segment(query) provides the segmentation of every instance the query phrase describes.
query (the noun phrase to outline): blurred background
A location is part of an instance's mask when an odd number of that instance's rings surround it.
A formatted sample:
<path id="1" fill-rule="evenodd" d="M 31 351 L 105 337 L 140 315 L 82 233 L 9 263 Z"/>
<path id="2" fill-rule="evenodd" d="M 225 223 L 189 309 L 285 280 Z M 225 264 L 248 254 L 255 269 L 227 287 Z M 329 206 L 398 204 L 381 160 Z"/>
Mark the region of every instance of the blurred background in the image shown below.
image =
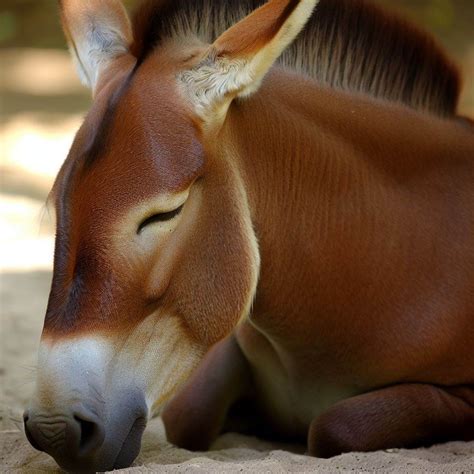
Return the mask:
<path id="1" fill-rule="evenodd" d="M 45 204 L 53 179 L 66 155 L 74 134 L 90 104 L 89 92 L 81 86 L 75 75 L 59 25 L 56 0 L 0 0 L 0 209 L 0 430 L 20 427 L 22 410 L 32 390 L 37 349 L 49 290 L 53 249 L 54 221 Z M 474 0 L 375 0 L 402 12 L 435 35 L 463 68 L 465 82 L 460 111 L 474 118 Z M 137 1 L 129 0 L 125 2 L 131 9 Z"/>

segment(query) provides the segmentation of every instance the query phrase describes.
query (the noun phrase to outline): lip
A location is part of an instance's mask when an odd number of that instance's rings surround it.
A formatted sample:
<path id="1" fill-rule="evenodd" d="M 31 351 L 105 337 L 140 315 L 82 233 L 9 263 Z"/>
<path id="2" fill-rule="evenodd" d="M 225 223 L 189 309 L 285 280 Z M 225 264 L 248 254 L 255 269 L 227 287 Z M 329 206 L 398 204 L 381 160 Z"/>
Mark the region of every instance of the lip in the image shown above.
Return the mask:
<path id="1" fill-rule="evenodd" d="M 88 461 L 84 461 L 80 457 L 76 459 L 67 461 L 61 460 L 56 460 L 61 467 L 67 472 L 89 474 L 97 472 L 106 472 L 118 469 L 122 469 L 130 467 L 140 452 L 142 436 L 147 424 L 147 417 L 140 417 L 135 420 L 122 442 L 118 451 L 114 458 L 109 457 L 112 453 L 107 454 L 108 450 L 106 446 Z M 77 461 L 82 461 L 81 466 L 78 467 Z M 99 457 L 103 459 L 97 463 Z"/>
<path id="2" fill-rule="evenodd" d="M 105 421 L 103 430 L 98 430 L 96 437 L 101 441 L 96 444 L 96 449 L 90 449 L 86 444 L 78 449 L 76 453 L 72 453 L 67 449 L 60 452 L 51 454 L 62 469 L 67 472 L 78 473 L 86 473 L 111 471 L 115 469 L 121 469 L 129 467 L 140 453 L 142 437 L 148 421 L 148 410 L 143 393 L 135 388 L 129 390 L 120 390 L 114 398 L 113 403 L 109 403 L 109 409 L 102 414 Z M 98 417 L 95 412 L 81 405 L 75 412 L 86 422 L 93 423 Z"/>
<path id="3" fill-rule="evenodd" d="M 123 442 L 115 460 L 113 465 L 113 469 L 122 469 L 130 466 L 139 454 L 141 446 L 142 435 L 146 427 L 147 421 L 146 417 L 140 417 L 135 420 Z"/>

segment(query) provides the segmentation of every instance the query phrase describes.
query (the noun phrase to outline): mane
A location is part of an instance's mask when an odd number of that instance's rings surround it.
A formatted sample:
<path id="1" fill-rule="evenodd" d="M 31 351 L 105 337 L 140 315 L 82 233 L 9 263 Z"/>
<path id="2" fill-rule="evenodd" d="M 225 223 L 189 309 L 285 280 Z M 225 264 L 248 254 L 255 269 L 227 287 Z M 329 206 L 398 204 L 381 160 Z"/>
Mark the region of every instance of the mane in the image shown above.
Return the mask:
<path id="1" fill-rule="evenodd" d="M 441 116 L 451 116 L 455 114 L 460 93 L 460 79 L 458 69 L 432 37 L 398 16 L 387 12 L 366 0 L 320 0 L 312 17 L 294 43 L 283 53 L 278 62 L 281 66 L 311 77 L 320 84 L 406 105 L 419 110 Z M 133 25 L 135 40 L 132 51 L 141 61 L 164 40 L 194 35 L 204 42 L 211 43 L 228 28 L 265 2 L 260 0 L 146 0 L 140 6 L 134 18 Z"/>

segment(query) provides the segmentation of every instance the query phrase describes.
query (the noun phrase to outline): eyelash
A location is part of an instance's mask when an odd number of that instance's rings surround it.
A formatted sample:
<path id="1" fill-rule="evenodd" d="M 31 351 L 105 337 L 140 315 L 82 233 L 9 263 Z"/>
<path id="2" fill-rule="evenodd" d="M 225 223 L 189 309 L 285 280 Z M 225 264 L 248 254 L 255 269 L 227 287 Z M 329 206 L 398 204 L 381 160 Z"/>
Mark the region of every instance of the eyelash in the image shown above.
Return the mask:
<path id="1" fill-rule="evenodd" d="M 140 234 L 143 229 L 151 224 L 168 221 L 179 215 L 183 208 L 184 204 L 176 209 L 168 212 L 162 213 L 158 213 L 151 216 L 142 221 L 138 227 L 137 234 Z"/>

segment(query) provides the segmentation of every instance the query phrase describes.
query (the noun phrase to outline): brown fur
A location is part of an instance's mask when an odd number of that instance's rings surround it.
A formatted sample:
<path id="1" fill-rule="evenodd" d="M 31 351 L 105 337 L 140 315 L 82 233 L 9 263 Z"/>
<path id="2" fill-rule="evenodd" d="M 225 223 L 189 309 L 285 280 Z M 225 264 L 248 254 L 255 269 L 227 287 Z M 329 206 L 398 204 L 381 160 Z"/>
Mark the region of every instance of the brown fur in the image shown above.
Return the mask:
<path id="1" fill-rule="evenodd" d="M 458 70 L 432 38 L 403 19 L 387 13 L 366 0 L 321 0 L 305 29 L 278 61 L 281 65 L 297 72 L 306 74 L 322 84 L 354 92 L 368 94 L 377 98 L 403 103 L 417 109 L 443 116 L 455 114 L 459 96 L 460 83 Z M 132 50 L 141 62 L 146 55 L 166 38 L 194 35 L 206 43 L 211 43 L 230 26 L 257 7 L 263 4 L 263 0 L 201 0 L 190 2 L 186 0 L 149 0 L 144 2 L 136 13 L 133 25 L 135 40 Z"/>

